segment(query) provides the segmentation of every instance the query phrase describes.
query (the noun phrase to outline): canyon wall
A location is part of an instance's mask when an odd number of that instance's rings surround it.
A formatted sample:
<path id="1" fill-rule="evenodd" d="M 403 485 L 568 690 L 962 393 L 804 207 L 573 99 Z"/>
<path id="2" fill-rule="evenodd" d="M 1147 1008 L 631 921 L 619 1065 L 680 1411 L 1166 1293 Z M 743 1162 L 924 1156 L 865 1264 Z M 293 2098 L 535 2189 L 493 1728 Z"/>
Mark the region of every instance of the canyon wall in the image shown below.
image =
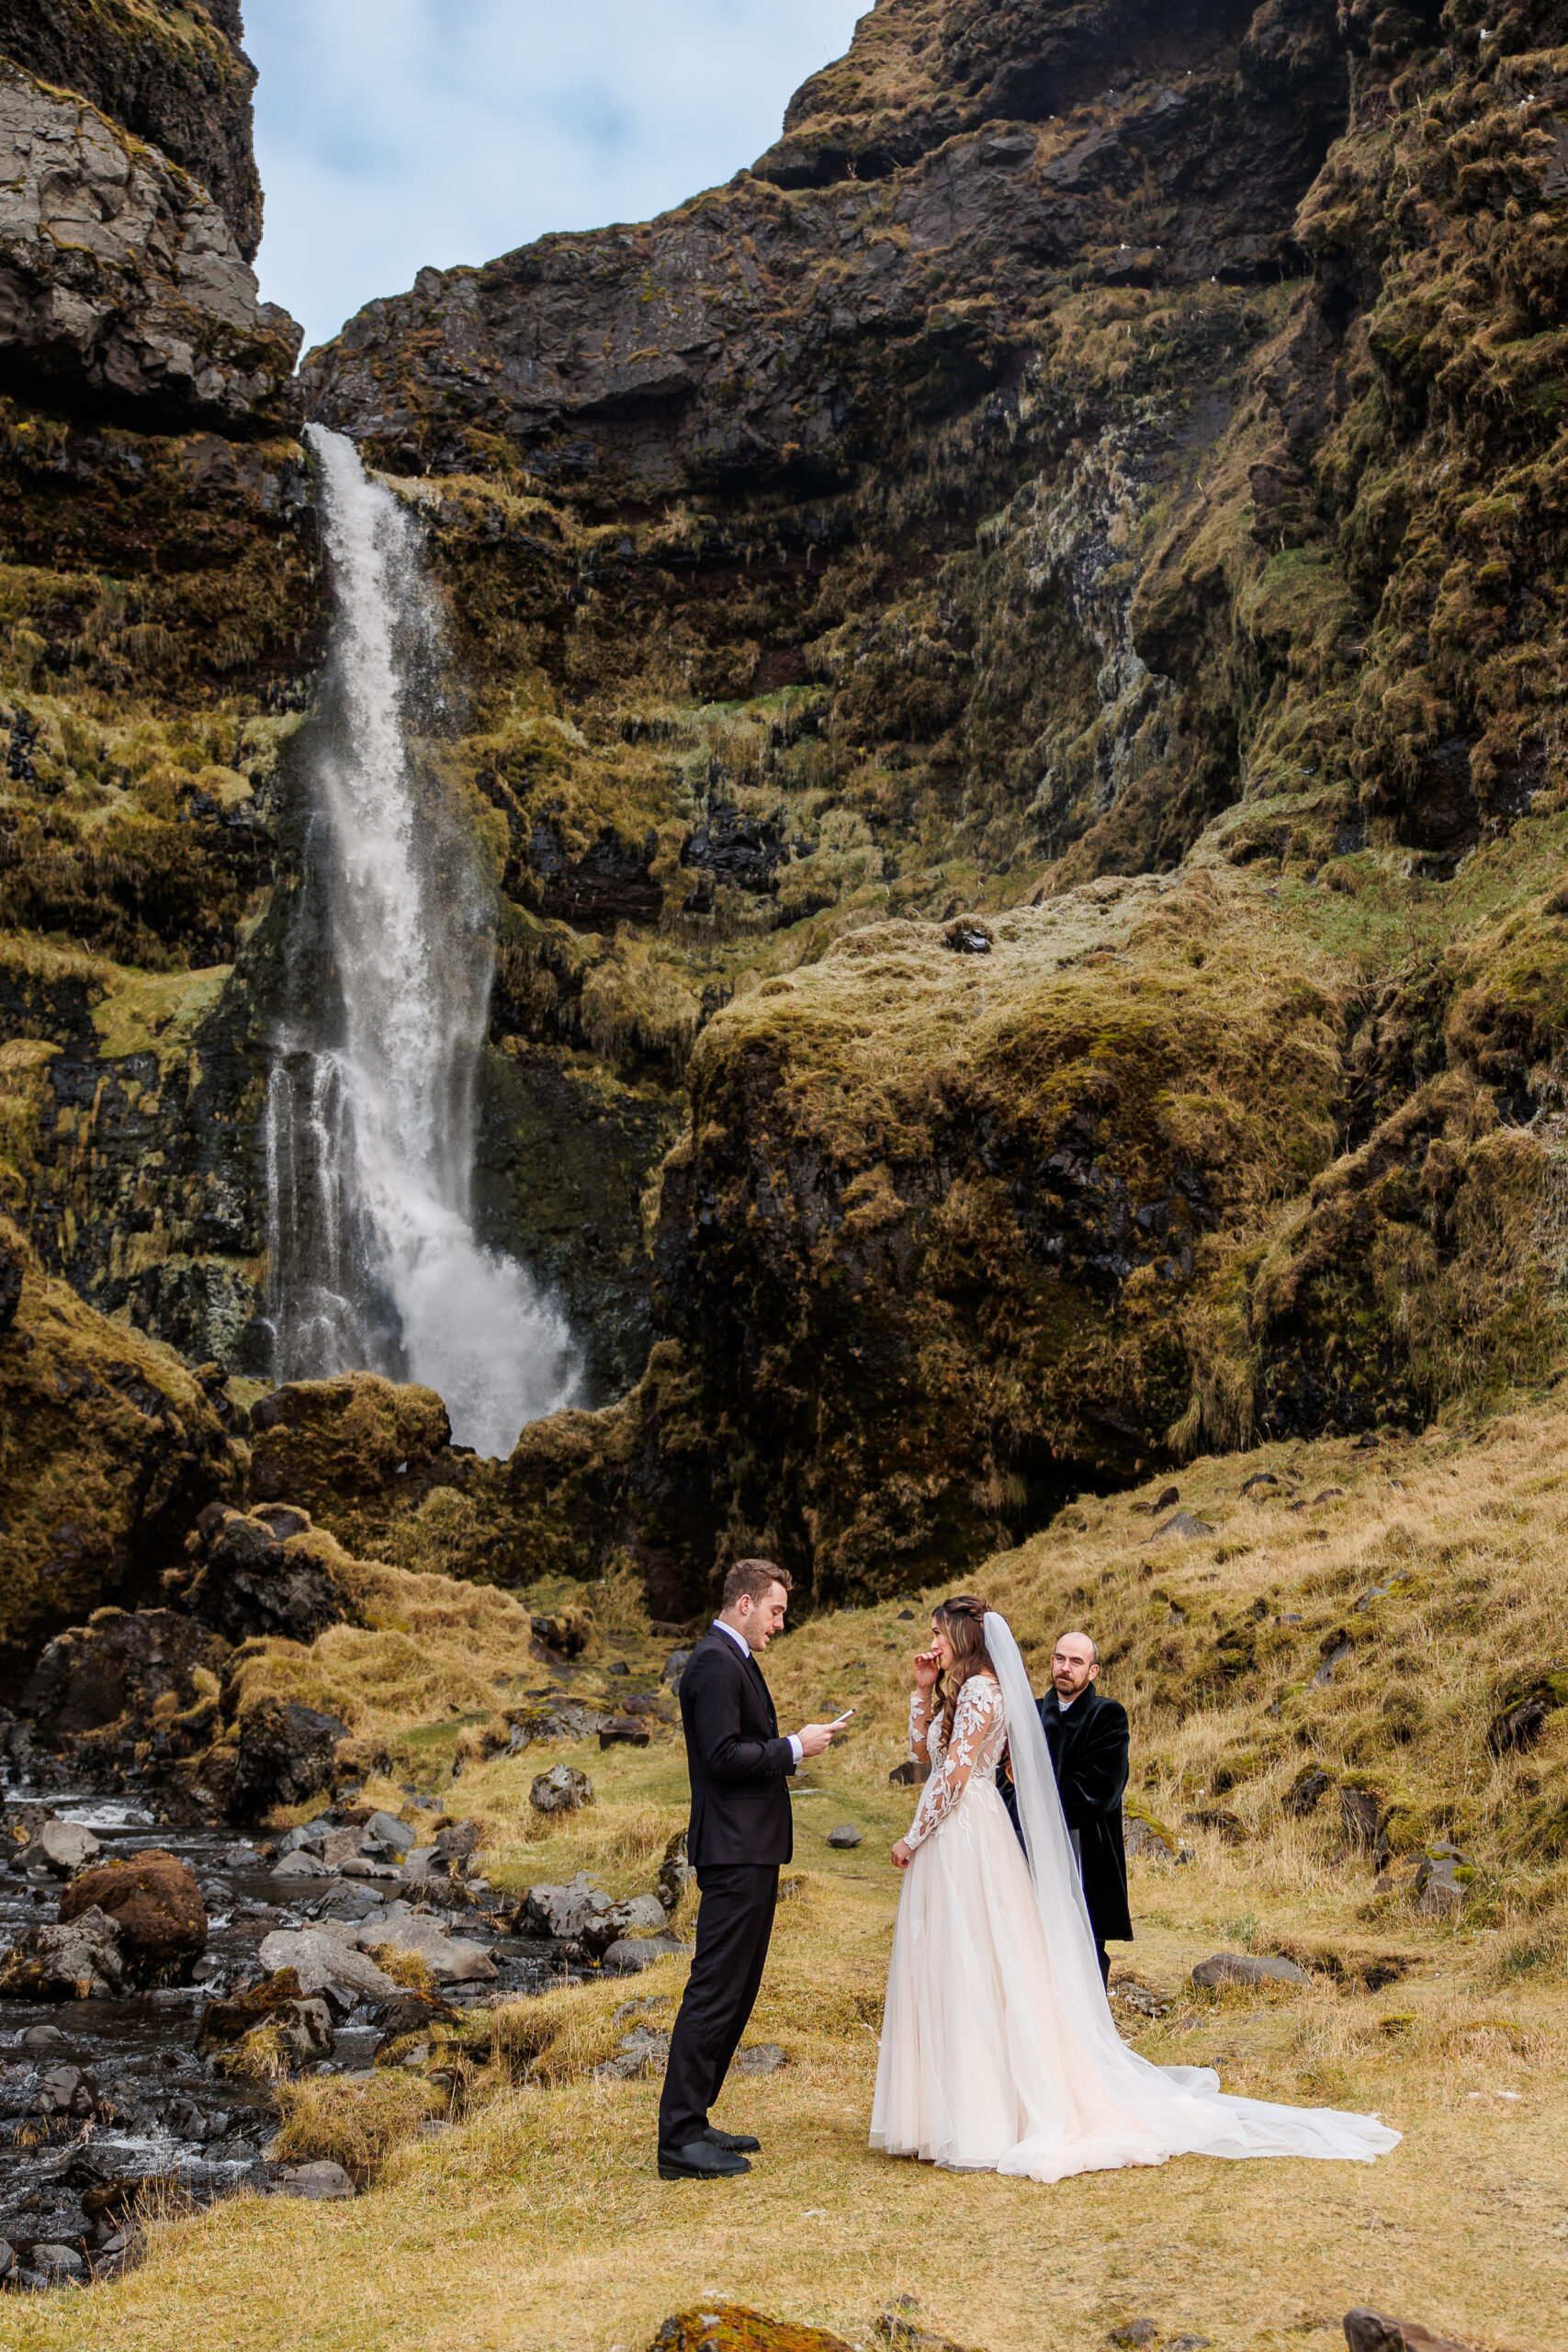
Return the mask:
<path id="1" fill-rule="evenodd" d="M 234 13 L 54 6 L 0 33 L 0 96 L 76 194 L 28 164 L 0 222 L 0 321 L 25 387 L 0 413 L 7 774 L 0 798 L 1 1182 L 41 1272 L 197 1363 L 265 1379 L 257 1097 L 299 853 L 299 768 L 323 627 L 302 417 L 346 430 L 422 519 L 461 676 L 434 757 L 493 869 L 501 915 L 481 1116 L 480 1227 L 540 1267 L 589 1340 L 588 1407 L 530 1430 L 509 1466 L 447 1462 L 400 1497 L 389 1464 L 343 1510 L 507 1581 L 631 1560 L 676 1614 L 735 1551 L 771 1547 L 826 1595 L 902 1589 L 1025 1533 L 1073 1495 L 1257 1436 L 1367 1430 L 1551 1380 L 1562 1363 L 1562 483 L 1560 379 L 1568 265 L 1568 9 L 1290 0 L 1224 6 L 881 0 L 753 169 L 652 223 L 559 237 L 372 303 L 289 382 L 288 327 L 243 292 L 255 225 Z M 272 1489 L 333 1514 L 309 1429 L 344 1403 L 300 1394 L 253 1440 Z M 112 186 L 114 247 L 69 225 Z"/>

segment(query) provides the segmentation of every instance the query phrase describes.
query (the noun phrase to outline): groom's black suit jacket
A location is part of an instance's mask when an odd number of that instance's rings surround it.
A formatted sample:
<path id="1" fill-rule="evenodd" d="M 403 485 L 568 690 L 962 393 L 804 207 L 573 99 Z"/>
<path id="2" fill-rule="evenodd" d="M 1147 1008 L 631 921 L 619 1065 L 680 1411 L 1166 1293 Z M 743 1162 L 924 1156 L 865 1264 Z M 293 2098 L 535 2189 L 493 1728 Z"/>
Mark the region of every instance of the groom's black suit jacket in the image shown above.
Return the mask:
<path id="1" fill-rule="evenodd" d="M 1077 1835 L 1086 1904 L 1097 1942 L 1132 1939 L 1122 1826 L 1122 1802 L 1128 1776 L 1130 1727 L 1124 1708 L 1091 1685 L 1064 1712 L 1054 1686 L 1038 1702 L 1038 1713 L 1050 1754 L 1067 1826 Z M 1010 1778 L 1003 1792 L 1017 1826 L 1016 1799 Z"/>
<path id="2" fill-rule="evenodd" d="M 793 1859 L 793 1823 L 786 1778 L 795 1768 L 790 1741 L 780 1736 L 773 1704 L 757 1661 L 721 1631 L 711 1630 L 695 1647 L 682 1675 L 679 1694 L 687 1753 L 692 1804 L 687 1851 L 693 1866 L 780 1865 Z"/>

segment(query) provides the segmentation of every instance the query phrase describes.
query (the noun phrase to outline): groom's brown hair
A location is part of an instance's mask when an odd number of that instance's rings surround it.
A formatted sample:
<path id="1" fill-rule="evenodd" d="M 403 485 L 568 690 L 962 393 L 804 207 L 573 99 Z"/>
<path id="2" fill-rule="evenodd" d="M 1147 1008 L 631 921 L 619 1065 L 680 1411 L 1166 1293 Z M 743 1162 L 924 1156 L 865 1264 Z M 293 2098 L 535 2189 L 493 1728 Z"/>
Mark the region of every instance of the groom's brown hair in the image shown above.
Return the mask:
<path id="1" fill-rule="evenodd" d="M 721 1607 L 727 1611 L 743 1595 L 749 1595 L 754 1602 L 761 1603 L 776 1583 L 787 1592 L 793 1589 L 793 1580 L 789 1572 L 764 1559 L 752 1557 L 740 1560 L 731 1566 L 726 1576 L 722 1590 Z"/>

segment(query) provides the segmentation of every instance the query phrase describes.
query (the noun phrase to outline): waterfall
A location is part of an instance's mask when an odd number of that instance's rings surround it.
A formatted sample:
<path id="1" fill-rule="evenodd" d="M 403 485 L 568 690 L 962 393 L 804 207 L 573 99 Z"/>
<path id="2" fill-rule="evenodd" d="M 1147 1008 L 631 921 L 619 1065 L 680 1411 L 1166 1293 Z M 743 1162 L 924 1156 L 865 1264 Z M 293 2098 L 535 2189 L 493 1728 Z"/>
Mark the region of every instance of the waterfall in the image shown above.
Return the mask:
<path id="1" fill-rule="evenodd" d="M 304 893 L 288 976 L 291 1009 L 274 1036 L 265 1128 L 275 1376 L 287 1381 L 362 1368 L 428 1385 L 446 1402 L 456 1441 L 490 1455 L 509 1453 L 524 1424 L 569 1402 L 579 1370 L 570 1331 L 523 1265 L 479 1245 L 471 1216 L 477 1081 L 492 978 L 494 900 L 470 833 L 436 775 L 413 754 L 417 721 L 432 715 L 442 658 L 438 617 L 423 575 L 415 524 L 393 493 L 368 481 L 349 439 L 315 425 L 307 431 L 320 467 L 320 514 L 334 590 L 335 616 L 324 711 L 313 732 Z"/>

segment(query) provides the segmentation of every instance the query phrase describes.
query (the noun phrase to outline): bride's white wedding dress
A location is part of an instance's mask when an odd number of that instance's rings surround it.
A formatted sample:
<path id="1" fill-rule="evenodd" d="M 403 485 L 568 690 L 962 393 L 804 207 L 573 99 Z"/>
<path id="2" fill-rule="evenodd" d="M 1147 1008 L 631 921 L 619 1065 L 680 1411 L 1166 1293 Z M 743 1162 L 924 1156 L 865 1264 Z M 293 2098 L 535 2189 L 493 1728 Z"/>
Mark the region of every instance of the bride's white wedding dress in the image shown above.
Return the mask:
<path id="1" fill-rule="evenodd" d="M 971 1675 L 957 1699 L 951 1746 L 944 1748 L 939 1722 L 928 1734 L 931 1771 L 908 1838 L 914 1856 L 905 1874 L 892 1955 L 871 2128 L 872 2147 L 962 2170 L 990 2170 L 1053 2182 L 1081 2172 L 1160 2163 L 1183 2153 L 1233 2158 L 1282 2156 L 1369 2160 L 1396 2146 L 1400 2136 L 1373 2117 L 1225 2097 L 1211 2069 L 1154 2066 L 1122 2043 L 1106 2002 L 1072 1849 L 1023 1662 L 1006 1623 L 992 1612 L 985 1620 L 987 1650 L 1001 1679 Z M 1026 1863 L 995 1782 L 1010 1723 L 1012 1771 L 1030 1855 Z M 911 1712 L 911 1746 L 919 1755 L 923 1719 L 918 1692 Z"/>

